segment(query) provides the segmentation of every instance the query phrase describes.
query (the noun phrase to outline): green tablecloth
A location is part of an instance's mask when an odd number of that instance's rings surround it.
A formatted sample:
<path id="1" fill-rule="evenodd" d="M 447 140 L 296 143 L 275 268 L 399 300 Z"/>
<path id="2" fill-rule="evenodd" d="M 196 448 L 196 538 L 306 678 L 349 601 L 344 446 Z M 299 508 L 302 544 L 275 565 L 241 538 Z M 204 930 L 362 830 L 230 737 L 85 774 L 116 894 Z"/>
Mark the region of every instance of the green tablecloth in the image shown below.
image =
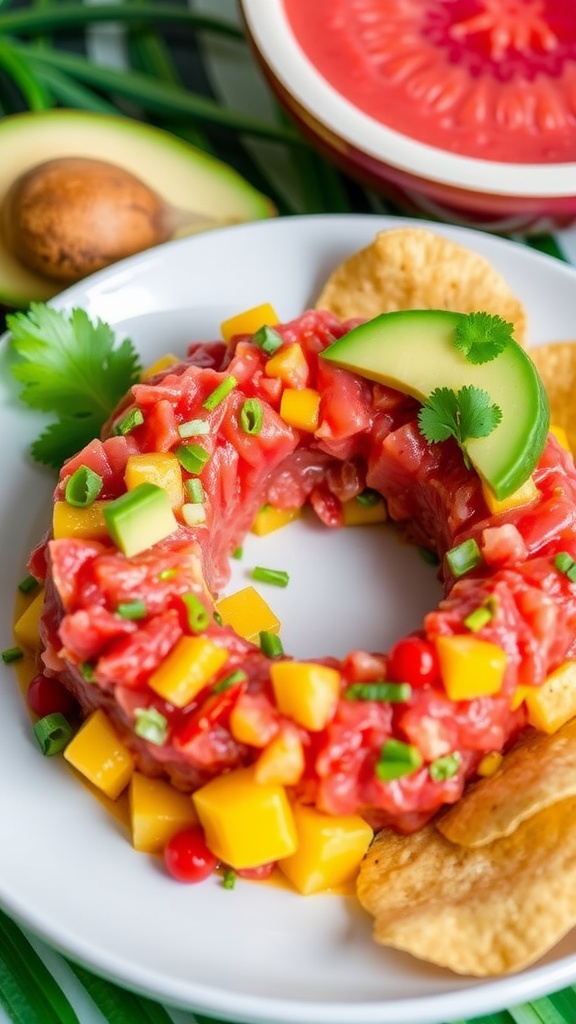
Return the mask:
<path id="1" fill-rule="evenodd" d="M 104 1020 L 114 1024 L 157 1024 L 205 1022 L 206 1018 L 179 1010 L 172 1010 L 102 979 L 64 959 L 37 938 L 20 930 L 16 924 L 0 912 L 0 1024 L 9 1021 L 29 1024 L 95 1024 Z M 161 36 L 145 35 L 130 49 L 120 27 L 107 25 L 89 31 L 84 37 L 67 36 L 64 48 L 81 53 L 86 52 L 96 64 L 123 68 L 129 60 L 167 81 L 175 75 L 196 92 L 216 97 L 225 109 L 232 108 L 275 124 L 283 121 L 243 41 L 204 34 L 196 40 L 175 30 Z M 273 196 L 282 214 L 324 212 L 393 212 L 383 200 L 337 173 L 312 152 L 301 152 L 296 160 L 288 149 L 275 143 L 237 138 L 237 133 L 206 122 L 193 127 L 189 121 L 185 127 L 175 119 L 156 117 L 157 122 L 206 145 L 248 177 L 255 185 Z M 576 989 L 571 989 L 476 1020 L 480 1024 L 576 1024 Z M 576 262 L 576 230 L 572 229 L 556 235 L 533 239 L 528 243 L 561 259 Z M 235 0 L 189 0 L 189 7 L 239 23 Z M 12 6 L 20 8 L 64 7 L 67 2 L 17 2 Z M 138 108 L 124 101 L 123 112 L 138 115 Z M 0 0 L 0 10 L 12 5 Z M 171 64 L 166 63 L 166 41 Z"/>

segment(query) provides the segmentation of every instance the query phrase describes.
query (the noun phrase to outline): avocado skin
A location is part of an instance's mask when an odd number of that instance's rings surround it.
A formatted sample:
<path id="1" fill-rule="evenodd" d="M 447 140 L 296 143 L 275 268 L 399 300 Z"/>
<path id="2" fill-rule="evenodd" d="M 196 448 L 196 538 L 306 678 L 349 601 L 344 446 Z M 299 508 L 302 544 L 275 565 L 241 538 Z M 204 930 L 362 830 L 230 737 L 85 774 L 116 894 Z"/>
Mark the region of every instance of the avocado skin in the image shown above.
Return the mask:
<path id="1" fill-rule="evenodd" d="M 354 328 L 327 348 L 321 356 L 329 362 L 410 395 L 423 403 L 437 387 L 449 387 L 456 391 L 466 385 L 473 385 L 486 391 L 502 411 L 502 421 L 488 437 L 468 439 L 466 451 L 472 465 L 499 501 L 509 497 L 527 480 L 538 463 L 548 436 L 550 416 L 547 396 L 535 366 L 526 351 L 513 340 L 496 358 L 481 364 L 471 364 L 453 343 L 456 326 L 467 314 L 443 310 L 404 310 L 380 315 Z"/>

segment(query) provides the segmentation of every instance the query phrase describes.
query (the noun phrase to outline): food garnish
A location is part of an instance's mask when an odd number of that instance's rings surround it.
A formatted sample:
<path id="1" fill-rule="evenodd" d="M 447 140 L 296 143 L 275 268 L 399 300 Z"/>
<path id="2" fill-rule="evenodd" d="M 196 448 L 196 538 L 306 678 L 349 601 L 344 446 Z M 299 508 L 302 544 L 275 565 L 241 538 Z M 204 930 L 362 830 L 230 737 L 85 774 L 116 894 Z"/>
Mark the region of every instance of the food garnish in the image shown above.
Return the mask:
<path id="1" fill-rule="evenodd" d="M 502 420 L 502 410 L 490 400 L 490 396 L 483 390 L 471 385 L 465 385 L 456 392 L 447 387 L 437 388 L 432 392 L 420 410 L 418 416 L 419 428 L 426 439 L 432 443 L 442 442 L 451 437 L 455 438 L 464 455 L 465 464 L 470 465 L 466 449 L 466 441 L 470 438 L 487 437 Z"/>

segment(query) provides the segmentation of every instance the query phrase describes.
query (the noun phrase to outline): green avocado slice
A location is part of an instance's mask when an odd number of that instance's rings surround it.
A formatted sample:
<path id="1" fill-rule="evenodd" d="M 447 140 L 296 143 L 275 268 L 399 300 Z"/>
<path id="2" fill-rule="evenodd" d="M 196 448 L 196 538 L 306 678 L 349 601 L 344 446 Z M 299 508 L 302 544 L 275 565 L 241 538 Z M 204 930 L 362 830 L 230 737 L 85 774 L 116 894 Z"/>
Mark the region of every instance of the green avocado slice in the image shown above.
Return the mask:
<path id="1" fill-rule="evenodd" d="M 509 497 L 529 478 L 539 459 L 548 435 L 550 414 L 546 393 L 535 366 L 526 351 L 512 339 L 495 358 L 480 364 L 471 363 L 454 344 L 456 325 L 466 314 L 442 310 L 409 310 L 383 314 L 353 329 L 326 349 L 322 357 L 336 365 L 382 383 L 424 402 L 436 388 L 448 387 L 456 391 L 469 384 L 484 390 L 501 410 L 501 421 L 488 436 L 467 439 L 466 452 L 471 464 L 499 501 Z"/>
<path id="2" fill-rule="evenodd" d="M 220 219 L 224 222 L 237 223 L 268 218 L 276 212 L 270 200 L 254 188 L 231 167 L 164 130 L 121 116 L 69 110 L 51 110 L 10 115 L 0 120 L 0 209 L 10 187 L 19 176 L 37 164 L 64 157 L 83 157 L 111 161 L 131 172 L 160 194 L 166 203 L 178 209 Z M 24 308 L 32 301 L 46 301 L 63 288 L 62 283 L 50 281 L 25 268 L 14 256 L 0 235 L 0 302 L 9 307 Z"/>

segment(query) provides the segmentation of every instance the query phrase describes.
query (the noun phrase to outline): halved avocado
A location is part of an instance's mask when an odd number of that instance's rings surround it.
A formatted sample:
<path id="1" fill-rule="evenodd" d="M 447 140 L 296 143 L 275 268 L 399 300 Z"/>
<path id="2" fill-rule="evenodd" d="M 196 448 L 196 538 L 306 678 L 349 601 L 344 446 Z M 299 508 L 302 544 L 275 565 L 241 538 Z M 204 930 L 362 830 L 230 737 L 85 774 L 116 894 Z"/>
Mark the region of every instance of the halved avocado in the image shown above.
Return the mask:
<path id="1" fill-rule="evenodd" d="M 129 171 L 161 195 L 164 201 L 174 207 L 232 223 L 263 219 L 274 216 L 275 210 L 270 200 L 255 189 L 231 167 L 164 130 L 125 117 L 68 110 L 52 110 L 11 115 L 0 120 L 0 208 L 10 187 L 19 176 L 37 164 L 64 157 L 85 157 L 111 161 Z M 39 276 L 22 265 L 9 250 L 4 239 L 0 236 L 0 303 L 14 307 L 25 307 L 32 301 L 46 301 L 64 286 Z"/>
<path id="2" fill-rule="evenodd" d="M 480 364 L 471 363 L 454 344 L 456 326 L 467 314 L 441 310 L 408 310 L 383 314 L 353 329 L 324 351 L 322 356 L 332 363 L 389 386 L 424 402 L 436 388 L 447 387 L 457 391 L 464 386 L 473 385 L 485 391 L 502 412 L 501 422 L 488 436 L 466 440 L 466 452 L 473 467 L 499 500 L 509 497 L 529 478 L 541 455 L 549 430 L 549 405 L 540 377 L 529 355 L 512 339 L 494 359 Z"/>

